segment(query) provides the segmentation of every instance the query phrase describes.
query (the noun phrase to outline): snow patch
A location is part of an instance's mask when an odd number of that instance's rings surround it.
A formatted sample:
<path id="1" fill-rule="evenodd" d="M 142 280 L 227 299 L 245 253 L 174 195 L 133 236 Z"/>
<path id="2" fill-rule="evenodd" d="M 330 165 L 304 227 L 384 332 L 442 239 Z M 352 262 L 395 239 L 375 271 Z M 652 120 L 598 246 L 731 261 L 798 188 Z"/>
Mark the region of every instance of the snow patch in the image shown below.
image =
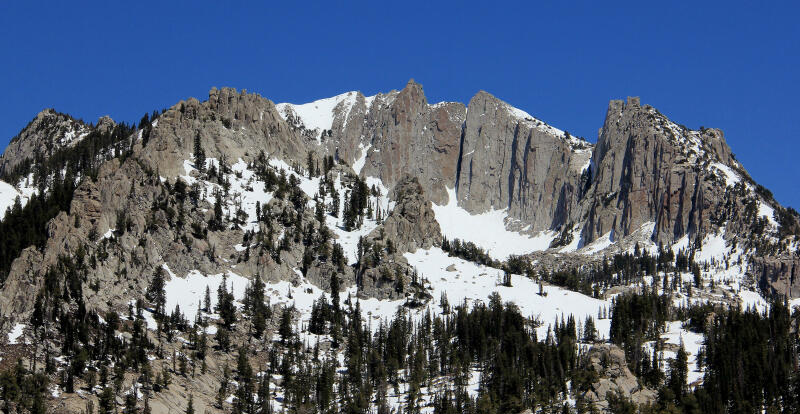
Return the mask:
<path id="1" fill-rule="evenodd" d="M 432 204 L 436 219 L 440 225 L 443 235 L 450 239 L 459 239 L 472 242 L 488 251 L 493 258 L 504 260 L 511 255 L 519 255 L 547 249 L 558 233 L 551 231 L 544 231 L 533 237 L 512 231 L 506 229 L 505 223 L 508 217 L 507 209 L 491 211 L 475 215 L 471 214 L 457 204 L 455 189 L 448 188 L 449 204 L 443 205 Z"/>
<path id="2" fill-rule="evenodd" d="M 180 306 L 181 311 L 189 321 L 194 321 L 199 309 L 199 305 L 204 301 L 206 286 L 210 291 L 210 296 L 212 309 L 216 304 L 217 300 L 216 292 L 223 279 L 223 274 L 204 275 L 197 270 L 190 271 L 184 278 L 177 277 L 170 269 L 166 263 L 161 265 L 171 278 L 165 282 L 165 291 L 167 298 L 164 312 L 171 313 L 176 306 Z M 228 270 L 227 275 L 227 291 L 233 290 L 235 300 L 243 299 L 245 290 L 250 280 Z M 156 326 L 151 326 L 148 319 L 148 324 L 152 329 Z"/>
<path id="3" fill-rule="evenodd" d="M 688 365 L 689 371 L 687 376 L 688 383 L 691 384 L 703 378 L 704 372 L 698 369 L 697 357 L 704 343 L 704 338 L 703 334 L 690 331 L 682 328 L 682 322 L 679 321 L 667 322 L 667 331 L 662 337 L 669 344 L 679 345 L 683 342 L 684 348 L 688 355 Z M 676 356 L 676 352 L 666 351 L 664 355 L 673 358 Z"/>
<path id="4" fill-rule="evenodd" d="M 481 301 L 488 303 L 488 299 L 492 292 L 497 292 L 503 300 L 513 302 L 519 307 L 522 314 L 539 320 L 541 324 L 537 329 L 537 336 L 540 341 L 545 339 L 549 325 L 562 316 L 572 315 L 581 323 L 589 316 L 596 318 L 599 309 L 611 306 L 609 302 L 550 285 L 541 286 L 544 294 L 540 296 L 538 283 L 522 275 L 511 275 L 511 287 L 502 286 L 501 282 L 504 274 L 502 270 L 480 265 L 455 257 L 448 256 L 446 252 L 436 247 L 426 250 L 420 249 L 413 253 L 403 254 L 409 263 L 416 268 L 420 275 L 429 280 L 432 289 L 428 291 L 434 298 L 431 307 L 440 312 L 438 301 L 442 293 L 446 294 L 451 305 L 458 305 L 466 301 L 470 303 Z M 372 313 L 382 317 L 389 318 L 394 315 L 394 310 L 387 306 L 387 301 L 372 300 L 361 302 L 362 309 L 369 309 Z M 595 320 L 599 336 L 608 338 L 610 319 Z M 455 266 L 455 271 L 445 270 L 451 265 Z"/>
<path id="5" fill-rule="evenodd" d="M 35 187 L 29 186 L 32 181 L 32 173 L 30 176 L 22 180 L 15 186 L 0 180 L 0 220 L 2 220 L 6 213 L 7 209 L 12 208 L 17 197 L 19 197 L 21 206 L 24 207 L 30 199 L 38 192 Z"/>
<path id="6" fill-rule="evenodd" d="M 777 228 L 778 224 L 774 217 L 774 209 L 768 204 L 760 200 L 758 202 L 758 215 L 766 217 L 768 221 L 773 227 Z"/>
<path id="7" fill-rule="evenodd" d="M 26 326 L 25 324 L 17 323 L 7 335 L 8 344 L 17 344 L 19 339 L 23 335 L 23 331 Z"/>
<path id="8" fill-rule="evenodd" d="M 583 248 L 581 253 L 590 255 L 605 249 L 615 243 L 612 236 L 612 232 L 609 232 L 604 235 Z"/>
<path id="9" fill-rule="evenodd" d="M 710 165 L 720 171 L 724 176 L 727 186 L 733 186 L 741 180 L 741 177 L 730 168 L 726 165 L 719 162 L 715 162 Z"/>
<path id="10" fill-rule="evenodd" d="M 707 235 L 704 239 L 702 245 L 701 250 L 695 254 L 695 261 L 699 262 L 710 261 L 713 259 L 722 260 L 727 253 L 731 250 L 726 246 L 726 242 L 720 231 L 720 234 Z"/>
<path id="11" fill-rule="evenodd" d="M 364 166 L 366 161 L 367 154 L 372 145 L 371 143 L 366 146 L 365 147 L 363 143 L 359 144 L 360 154 L 359 158 L 355 160 L 354 165 L 353 163 L 353 168 L 356 174 L 360 174 L 360 173 Z"/>
<path id="12" fill-rule="evenodd" d="M 304 104 L 280 103 L 276 105 L 279 114 L 284 120 L 288 120 L 290 115 L 296 118 L 298 118 L 303 127 L 308 130 L 316 131 L 316 139 L 320 142 L 321 135 L 323 131 L 332 129 L 336 108 L 341 104 L 344 118 L 343 128 L 346 127 L 347 118 L 353 106 L 356 102 L 358 92 L 354 91 L 350 91 L 336 96 L 319 100 Z M 365 98 L 367 108 L 370 108 L 375 96 Z"/>

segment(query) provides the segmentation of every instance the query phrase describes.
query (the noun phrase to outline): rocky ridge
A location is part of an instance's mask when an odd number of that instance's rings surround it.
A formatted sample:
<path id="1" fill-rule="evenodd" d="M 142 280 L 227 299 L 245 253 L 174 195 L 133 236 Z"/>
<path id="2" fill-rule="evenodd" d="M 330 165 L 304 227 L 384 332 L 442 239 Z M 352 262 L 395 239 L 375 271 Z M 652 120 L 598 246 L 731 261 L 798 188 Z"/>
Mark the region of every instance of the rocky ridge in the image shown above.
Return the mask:
<path id="1" fill-rule="evenodd" d="M 404 300 L 407 308 L 430 304 L 429 285 L 405 254 L 440 245 L 447 232 L 438 223 L 431 204 L 446 205 L 453 190 L 459 207 L 472 214 L 501 210 L 507 214 L 506 228 L 533 234 L 546 230 L 572 236 L 571 240 L 530 256 L 544 269 L 599 263 L 606 254 L 630 250 L 634 243 L 682 244 L 688 249 L 701 246 L 707 236 L 721 234 L 731 251 L 718 259 L 728 261 L 735 251 L 765 292 L 799 296 L 797 237 L 784 229 L 797 227 L 796 217 L 760 190 L 733 156 L 719 129 L 693 131 L 675 124 L 636 98 L 610 103 L 597 145 L 573 137 L 481 91 L 466 106 L 459 103 L 428 104 L 420 84 L 411 81 L 404 89 L 370 97 L 354 92 L 336 98 L 330 106 L 330 126 L 303 120 L 304 110 L 231 88 L 211 89 L 208 101 L 183 100 L 157 117 L 146 140 L 136 133 L 129 137 L 131 153 L 101 162 L 95 177 L 81 179 L 68 211 L 62 211 L 47 225 L 48 239 L 43 248 L 29 247 L 16 259 L 0 292 L 0 333 L 28 319 L 50 273 L 70 259 L 90 263 L 81 300 L 94 312 L 125 311 L 162 268 L 174 279 L 196 272 L 205 275 L 234 274 L 251 281 L 286 282 L 287 296 L 330 289 L 335 275 L 341 284 L 339 292 L 355 292 L 353 300 Z M 14 140 L 0 161 L 0 175 L 15 168 L 21 160 L 47 157 L 34 148 L 70 146 L 86 133 L 114 128 L 109 117 L 92 127 L 51 111 L 44 111 Z M 384 216 L 353 232 L 341 230 L 338 216 L 317 215 L 314 205 L 332 206 L 334 197 L 347 197 L 358 174 L 391 189 Z M 588 352 L 588 361 L 601 376 L 586 397 L 602 407 L 606 392 L 618 392 L 639 402 L 653 401 L 653 391 L 640 387 L 626 365 L 621 349 L 597 346 Z M 176 410 L 183 406 L 183 396 L 172 395 L 154 403 Z M 580 250 L 606 238 L 615 243 L 586 255 Z M 205 149 L 207 165 L 195 165 L 195 145 Z M 358 256 L 335 259 L 338 244 Z M 383 208 L 380 194 L 367 199 L 377 210 Z M 212 363 L 213 375 L 220 376 L 222 357 Z M 237 334 L 246 335 L 244 323 Z"/>

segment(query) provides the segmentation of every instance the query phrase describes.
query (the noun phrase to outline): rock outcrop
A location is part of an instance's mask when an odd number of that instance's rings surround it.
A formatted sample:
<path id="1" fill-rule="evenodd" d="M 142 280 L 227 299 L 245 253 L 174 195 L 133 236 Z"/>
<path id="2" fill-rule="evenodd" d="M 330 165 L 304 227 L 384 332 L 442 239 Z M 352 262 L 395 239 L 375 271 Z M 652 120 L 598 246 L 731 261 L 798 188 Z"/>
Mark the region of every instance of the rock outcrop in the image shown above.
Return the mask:
<path id="1" fill-rule="evenodd" d="M 158 170 L 162 176 L 186 175 L 183 162 L 192 159 L 195 138 L 198 136 L 207 158 L 226 158 L 230 164 L 241 158 L 246 161 L 252 160 L 261 152 L 290 161 L 305 162 L 308 150 L 306 144 L 307 138 L 295 131 L 282 119 L 271 101 L 256 94 L 251 94 L 231 88 L 212 88 L 207 101 L 201 102 L 193 98 L 177 103 L 158 118 L 157 126 L 153 127 L 149 141 L 140 151 L 141 157 L 153 171 Z"/>
<path id="2" fill-rule="evenodd" d="M 657 392 L 640 385 L 637 378 L 628 368 L 623 350 L 614 345 L 595 345 L 590 349 L 585 357 L 586 363 L 586 368 L 593 369 L 599 376 L 598 381 L 592 384 L 591 389 L 585 393 L 584 397 L 594 404 L 596 408 L 603 410 L 609 406 L 605 396 L 610 392 L 616 393 L 629 399 L 636 404 L 645 404 L 654 401 L 657 396 Z"/>
<path id="3" fill-rule="evenodd" d="M 761 257 L 753 257 L 750 262 L 750 273 L 754 276 L 755 280 L 763 290 L 770 293 L 774 293 L 792 298 L 800 297 L 800 257 L 796 254 L 782 254 L 777 256 Z"/>
<path id="4" fill-rule="evenodd" d="M 0 157 L 0 176 L 4 176 L 10 173 L 17 167 L 27 161 L 33 161 L 37 158 L 45 159 L 62 147 L 73 145 L 90 132 L 92 127 L 65 114 L 59 113 L 52 109 L 46 109 L 41 112 L 16 136 L 10 142 Z"/>
<path id="5" fill-rule="evenodd" d="M 241 235 L 230 233 L 178 242 L 167 216 L 149 211 L 162 189 L 153 180 L 156 175 L 171 180 L 187 174 L 187 162 L 191 162 L 197 138 L 209 157 L 252 162 L 261 152 L 297 165 L 305 165 L 309 154 L 337 156 L 354 167 L 360 175 L 379 178 L 393 190 L 394 211 L 380 229 L 401 253 L 440 244 L 442 234 L 431 209 L 431 202 L 443 204 L 449 201 L 448 189 L 454 189 L 458 204 L 472 214 L 505 208 L 510 216 L 507 226 L 533 233 L 546 230 L 582 229 L 581 241 L 585 245 L 609 233 L 614 241 L 641 231 L 643 224 L 654 222 L 653 240 L 670 243 L 686 235 L 693 241 L 726 223 L 729 232 L 746 232 L 752 215 L 713 165 L 723 166 L 750 180 L 729 149 L 721 131 L 713 129 L 690 130 L 673 123 L 650 106 L 640 104 L 638 98 L 611 102 L 596 146 L 568 135 L 482 91 L 474 96 L 467 107 L 459 103 L 428 104 L 421 85 L 411 80 L 403 89 L 368 98 L 354 91 L 333 108 L 331 130 L 311 133 L 264 97 L 230 88 L 212 89 L 204 103 L 192 98 L 175 105 L 157 118 L 146 142 L 134 136 L 133 158 L 121 164 L 116 158 L 101 165 L 97 181 L 84 180 L 76 192 L 71 210 L 50 223 L 51 239 L 43 251 L 25 251 L 13 267 L 3 300 L 25 294 L 12 286 L 37 280 L 59 255 L 85 244 L 91 230 L 101 235 L 116 227 L 117 213 L 127 211 L 134 235 L 158 222 L 164 228 L 143 240 L 119 238 L 128 249 L 125 260 L 148 264 L 137 271 L 150 273 L 161 257 L 180 256 L 190 249 L 201 254 L 169 263 L 177 273 L 193 269 L 220 270 L 202 256 Z M 92 129 L 107 130 L 115 125 L 110 118 L 102 118 L 92 127 L 50 110 L 40 113 L 9 146 L 0 161 L 0 173 L 9 171 L 28 158 L 46 155 L 60 145 L 71 145 Z M 754 260 L 752 270 L 766 287 L 795 296 L 800 295 L 796 275 L 797 261 L 794 257 Z M 250 260 L 240 264 L 241 271 L 252 274 L 274 266 L 278 274 L 292 273 L 291 267 Z M 192 213 L 198 222 L 210 220 L 209 206 Z M 332 270 L 318 269 L 311 274 L 322 284 Z M 20 313 L 18 305 L 1 307 L 4 313 Z M 282 252 L 294 259 L 303 252 Z M 73 230 L 76 215 L 83 225 Z"/>
<path id="6" fill-rule="evenodd" d="M 377 95 L 368 102 L 359 92 L 348 107 L 342 103 L 336 107 L 330 139 L 325 142 L 326 151 L 354 165 L 359 161 L 364 163 L 359 172 L 366 176 L 380 178 L 387 187 L 392 188 L 407 174 L 416 176 L 431 200 L 439 205 L 448 202 L 447 188 L 453 188 L 456 178 L 463 124 L 466 116 L 466 108 L 462 103 L 448 102 L 432 105 L 428 103 L 421 85 L 411 80 L 402 90 Z"/>
<path id="7" fill-rule="evenodd" d="M 382 225 L 369 234 L 369 239 L 385 238 L 393 243 L 395 249 L 401 252 L 413 252 L 420 248 L 424 249 L 441 245 L 442 237 L 439 225 L 431 208 L 431 203 L 425 196 L 424 190 L 416 177 L 404 176 L 393 189 L 391 198 L 397 203 Z"/>
<path id="8" fill-rule="evenodd" d="M 723 202 L 725 185 L 711 179 L 712 172 L 709 166 L 716 162 L 740 170 L 740 166 L 734 160 L 721 131 L 713 129 L 694 131 L 673 123 L 650 106 L 641 106 L 638 98 L 629 98 L 627 102 L 611 101 L 591 162 L 592 186 L 584 198 L 581 210 L 572 216 L 576 221 L 585 220 L 582 238 L 586 244 L 610 232 L 613 240 L 629 235 L 648 222 L 655 222 L 654 240 L 672 243 L 685 235 L 698 235 L 710 230 L 714 210 Z"/>

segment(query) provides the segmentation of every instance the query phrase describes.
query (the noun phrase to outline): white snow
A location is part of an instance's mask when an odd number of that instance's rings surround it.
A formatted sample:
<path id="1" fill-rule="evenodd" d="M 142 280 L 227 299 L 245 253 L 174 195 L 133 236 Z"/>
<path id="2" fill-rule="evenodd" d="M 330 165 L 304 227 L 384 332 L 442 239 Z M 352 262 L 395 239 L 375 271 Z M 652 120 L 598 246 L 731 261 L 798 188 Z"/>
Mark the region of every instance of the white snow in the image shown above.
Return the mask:
<path id="1" fill-rule="evenodd" d="M 306 130 L 316 131 L 316 139 L 319 141 L 322 132 L 326 130 L 332 129 L 334 118 L 334 110 L 341 104 L 344 117 L 344 122 L 343 127 L 346 126 L 347 119 L 350 111 L 355 103 L 358 92 L 354 91 L 350 91 L 333 97 L 321 99 L 310 103 L 302 104 L 280 103 L 276 105 L 279 114 L 284 120 L 288 120 L 290 114 L 298 118 Z M 374 96 L 365 98 L 367 109 L 371 106 Z"/>
<path id="2" fill-rule="evenodd" d="M 572 239 L 570 243 L 560 249 L 559 252 L 574 252 L 582 247 L 581 235 L 582 231 L 579 225 L 576 225 L 571 231 Z"/>
<path id="3" fill-rule="evenodd" d="M 510 114 L 519 119 L 527 122 L 532 123 L 540 129 L 544 130 L 548 132 L 553 135 L 561 137 L 565 136 L 565 132 L 561 130 L 546 124 L 545 122 L 538 119 L 532 116 L 526 112 L 510 105 L 506 104 L 506 108 L 507 108 Z"/>
<path id="4" fill-rule="evenodd" d="M 549 327 L 557 320 L 572 314 L 580 324 L 589 316 L 596 318 L 599 309 L 610 308 L 610 302 L 589 297 L 579 293 L 552 286 L 543 286 L 544 295 L 540 297 L 538 283 L 524 276 L 512 275 L 512 288 L 500 285 L 504 271 L 469 262 L 456 257 L 450 257 L 438 247 L 404 254 L 409 263 L 417 269 L 420 277 L 425 278 L 428 291 L 433 297 L 427 308 L 407 310 L 417 320 L 428 308 L 435 314 L 443 311 L 438 302 L 442 292 L 446 294 L 452 308 L 465 302 L 472 305 L 480 301 L 486 303 L 493 292 L 497 292 L 504 302 L 514 302 L 523 315 L 539 321 L 537 335 L 539 340 L 544 340 Z M 330 300 L 330 295 L 308 281 L 295 269 L 301 281 L 296 285 L 288 281 L 265 283 L 265 293 L 271 305 L 294 306 L 300 316 L 299 325 L 308 321 L 313 303 L 323 294 Z M 352 286 L 338 296 L 343 307 L 348 297 L 353 301 L 358 300 L 362 315 L 369 324 L 392 319 L 400 308 L 404 308 L 405 299 L 396 300 L 356 299 L 358 287 Z M 595 321 L 599 337 L 608 338 L 610 318 Z M 319 339 L 314 334 L 302 333 L 310 344 Z M 455 271 L 445 270 L 451 265 L 455 266 Z"/>
<path id="5" fill-rule="evenodd" d="M 73 146 L 79 142 L 84 138 L 89 135 L 88 127 L 82 125 L 78 125 L 78 130 L 75 129 L 75 125 L 74 124 L 69 127 L 69 129 L 59 138 L 58 143 L 59 146 Z"/>
<path id="6" fill-rule="evenodd" d="M 701 249 L 701 250 L 695 253 L 695 261 L 699 262 L 710 261 L 713 259 L 721 260 L 730 250 L 726 245 L 725 239 L 722 237 L 723 231 L 718 234 L 708 235 L 704 238 Z"/>
<path id="7" fill-rule="evenodd" d="M 791 310 L 795 308 L 796 307 L 800 307 L 800 298 L 796 298 L 789 301 L 789 309 Z"/>
<path id="8" fill-rule="evenodd" d="M 7 335 L 8 343 L 11 344 L 17 344 L 19 338 L 23 335 L 23 331 L 26 326 L 25 324 L 17 323 Z"/>
<path id="9" fill-rule="evenodd" d="M 357 262 L 357 249 L 359 238 L 367 235 L 379 225 L 374 219 L 364 219 L 362 226 L 358 229 L 349 232 L 345 231 L 342 224 L 343 210 L 345 202 L 345 192 L 342 188 L 341 180 L 338 176 L 334 183 L 334 187 L 340 193 L 340 211 L 339 218 L 326 214 L 326 224 L 333 232 L 337 236 L 336 240 L 343 248 L 348 264 L 353 264 Z M 370 187 L 374 184 L 380 189 L 382 194 L 386 194 L 385 188 L 380 180 L 370 176 L 366 181 Z M 384 195 L 382 203 L 376 203 L 384 210 L 388 210 L 389 206 Z M 326 196 L 326 204 L 332 202 L 331 198 Z"/>
<path id="10" fill-rule="evenodd" d="M 310 198 L 314 198 L 318 193 L 321 177 L 317 177 L 310 179 L 300 174 L 297 174 L 285 161 L 277 159 L 270 159 L 268 164 L 277 169 L 286 171 L 287 176 L 292 175 L 298 179 L 300 189 Z"/>
<path id="11" fill-rule="evenodd" d="M 673 244 L 671 248 L 676 255 L 680 250 L 682 250 L 687 251 L 689 246 L 689 240 L 688 235 L 685 235 L 678 240 L 678 241 Z"/>
<path id="12" fill-rule="evenodd" d="M 223 274 L 205 275 L 196 270 L 192 270 L 183 278 L 175 275 L 166 263 L 162 266 L 171 277 L 165 284 L 165 291 L 167 298 L 164 312 L 171 313 L 178 304 L 182 312 L 188 321 L 193 322 L 198 312 L 198 306 L 204 299 L 207 286 L 209 289 L 212 308 L 217 302 L 217 290 L 223 279 Z M 227 291 L 233 290 L 234 298 L 240 301 L 244 296 L 244 292 L 250 280 L 228 270 L 227 275 Z M 148 325 L 152 328 L 150 321 Z"/>
<path id="13" fill-rule="evenodd" d="M 245 230 L 256 230 L 258 226 L 256 222 L 256 203 L 265 206 L 273 197 L 273 193 L 266 191 L 264 182 L 257 179 L 255 173 L 247 168 L 248 164 L 239 158 L 236 163 L 230 166 L 232 173 L 225 175 L 230 184 L 229 196 L 223 206 L 223 212 L 231 218 L 240 208 L 247 216 L 247 222 L 241 227 Z M 217 184 L 207 181 L 199 181 L 201 191 L 205 195 L 204 199 L 213 205 L 216 200 L 213 190 L 222 188 Z M 199 182 L 194 176 L 196 169 L 194 163 L 190 160 L 185 160 L 183 164 L 186 174 L 179 177 L 189 185 Z M 281 161 L 274 167 L 286 169 L 288 175 L 298 175 L 292 171 L 287 164 Z M 214 158 L 207 158 L 206 163 L 206 168 L 220 165 L 218 160 Z M 307 186 L 303 190 L 307 192 L 312 190 Z M 273 163 L 274 159 L 269 161 Z"/>
<path id="14" fill-rule="evenodd" d="M 777 227 L 778 224 L 774 217 L 774 209 L 768 204 L 763 201 L 759 200 L 758 203 L 758 215 L 761 216 L 766 217 L 769 222 L 773 227 Z"/>
<path id="15" fill-rule="evenodd" d="M 581 253 L 590 255 L 600 251 L 614 244 L 614 241 L 612 236 L 612 232 L 608 232 L 588 245 L 581 249 Z"/>
<path id="16" fill-rule="evenodd" d="M 503 274 L 502 270 L 475 264 L 456 257 L 450 257 L 438 247 L 404 254 L 409 263 L 417 269 L 420 276 L 429 280 L 432 288 L 429 292 L 433 297 L 431 305 L 436 311 L 441 311 L 438 302 L 442 293 L 446 293 L 449 303 L 454 306 L 465 302 L 486 301 L 493 292 L 497 292 L 504 301 L 510 301 L 516 304 L 524 316 L 534 317 L 543 323 L 537 330 L 538 340 L 544 340 L 549 326 L 558 318 L 572 314 L 581 323 L 589 316 L 596 318 L 599 308 L 610 307 L 610 302 L 589 297 L 580 293 L 548 285 L 543 286 L 544 296 L 540 296 L 538 283 L 524 276 L 512 275 L 512 287 L 501 286 Z M 373 313 L 385 318 L 389 318 L 394 315 L 394 307 L 388 306 L 389 302 L 371 299 L 361 301 L 362 309 L 374 309 Z M 599 336 L 607 338 L 611 320 L 595 320 Z M 455 271 L 446 271 L 449 265 L 454 265 Z"/>
<path id="17" fill-rule="evenodd" d="M 739 182 L 741 179 L 738 174 L 734 172 L 731 168 L 726 165 L 719 162 L 715 162 L 710 165 L 720 171 L 724 176 L 727 186 L 732 186 Z"/>
<path id="18" fill-rule="evenodd" d="M 7 210 L 13 206 L 17 197 L 20 197 L 21 202 L 23 199 L 21 193 L 13 186 L 3 181 L 0 181 L 0 220 L 4 217 Z"/>
<path id="19" fill-rule="evenodd" d="M 667 330 L 662 338 L 666 340 L 666 343 L 678 345 L 682 342 L 688 355 L 688 365 L 689 369 L 688 376 L 688 383 L 691 384 L 698 380 L 702 379 L 703 375 L 702 371 L 698 370 L 697 363 L 697 356 L 704 343 L 704 337 L 702 333 L 697 333 L 681 328 L 682 322 L 679 321 L 667 322 Z M 664 355 L 671 358 L 675 358 L 676 352 L 667 351 Z"/>
<path id="20" fill-rule="evenodd" d="M 17 197 L 19 197 L 21 206 L 24 207 L 27 203 L 37 192 L 36 188 L 25 185 L 32 181 L 32 174 L 27 178 L 21 180 L 16 187 L 3 181 L 0 181 L 0 220 L 3 219 L 8 208 L 12 208 Z"/>
<path id="21" fill-rule="evenodd" d="M 267 205 L 273 196 L 273 192 L 267 192 L 263 181 L 257 180 L 253 171 L 247 169 L 247 163 L 240 159 L 230 167 L 235 174 L 229 175 L 231 186 L 230 190 L 234 197 L 234 203 L 244 211 L 248 217 L 248 223 L 245 227 L 246 230 L 253 230 L 257 228 L 256 217 L 256 204 L 258 203 L 262 206 Z M 236 177 L 238 172 L 241 178 Z"/>
<path id="22" fill-rule="evenodd" d="M 353 165 L 353 168 L 356 174 L 360 174 L 360 173 L 364 166 L 366 161 L 367 154 L 372 145 L 371 143 L 366 146 L 365 147 L 363 143 L 359 143 L 360 155 L 358 159 L 356 159 Z"/>
<path id="23" fill-rule="evenodd" d="M 558 233 L 551 231 L 541 232 L 533 237 L 512 231 L 506 229 L 505 223 L 508 217 L 507 209 L 499 210 L 493 210 L 480 214 L 472 215 L 457 204 L 455 189 L 448 188 L 449 203 L 441 206 L 434 203 L 432 206 L 437 220 L 442 230 L 443 235 L 450 239 L 459 239 L 472 242 L 488 251 L 491 257 L 496 259 L 505 260 L 511 255 L 519 255 L 547 249 Z"/>
<path id="24" fill-rule="evenodd" d="M 758 293 L 753 291 L 743 290 L 738 293 L 739 298 L 741 299 L 741 303 L 742 309 L 753 308 L 757 310 L 758 312 L 762 312 L 768 308 L 769 306 L 768 302 Z"/>

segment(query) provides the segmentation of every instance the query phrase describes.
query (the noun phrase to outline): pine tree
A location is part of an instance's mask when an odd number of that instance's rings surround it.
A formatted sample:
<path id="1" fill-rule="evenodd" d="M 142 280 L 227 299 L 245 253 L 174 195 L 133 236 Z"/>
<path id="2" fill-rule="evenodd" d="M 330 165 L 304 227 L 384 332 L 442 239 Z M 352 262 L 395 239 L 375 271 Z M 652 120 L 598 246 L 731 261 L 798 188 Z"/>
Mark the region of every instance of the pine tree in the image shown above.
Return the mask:
<path id="1" fill-rule="evenodd" d="M 214 229 L 218 230 L 222 230 L 224 227 L 224 223 L 225 219 L 222 206 L 222 196 L 223 196 L 221 192 L 217 191 L 215 195 L 214 213 L 214 217 L 213 221 L 214 225 Z"/>
<path id="2" fill-rule="evenodd" d="M 202 146 L 200 132 L 198 131 L 194 139 L 194 158 L 195 168 L 202 173 L 205 172 L 206 157 L 205 152 Z"/>
<path id="3" fill-rule="evenodd" d="M 146 298 L 153 304 L 156 315 L 160 318 L 165 315 L 166 296 L 165 287 L 164 270 L 162 266 L 157 267 L 154 275 L 146 291 Z"/>
<path id="4" fill-rule="evenodd" d="M 104 414 L 113 414 L 116 406 L 115 399 L 113 390 L 109 387 L 105 387 L 98 397 L 98 407 L 99 413 Z"/>
<path id="5" fill-rule="evenodd" d="M 211 312 L 211 305 L 210 292 L 210 288 L 207 284 L 205 291 L 204 300 L 203 304 L 205 312 Z"/>
<path id="6" fill-rule="evenodd" d="M 186 406 L 185 414 L 195 414 L 195 411 L 193 405 L 193 394 L 190 393 L 189 396 L 187 403 L 187 408 Z"/>
<path id="7" fill-rule="evenodd" d="M 676 355 L 675 359 L 670 362 L 670 370 L 668 386 L 674 394 L 679 402 L 683 397 L 687 388 L 688 364 L 688 355 L 686 352 L 682 340 Z"/>
<path id="8" fill-rule="evenodd" d="M 595 342 L 597 334 L 595 326 L 594 320 L 591 316 L 587 316 L 584 326 L 583 338 L 585 342 Z"/>
<path id="9" fill-rule="evenodd" d="M 279 327 L 279 334 L 281 337 L 281 343 L 285 344 L 287 340 L 291 338 L 293 334 L 292 323 L 292 312 L 293 308 L 290 307 L 288 308 L 285 307 L 281 315 Z"/>

